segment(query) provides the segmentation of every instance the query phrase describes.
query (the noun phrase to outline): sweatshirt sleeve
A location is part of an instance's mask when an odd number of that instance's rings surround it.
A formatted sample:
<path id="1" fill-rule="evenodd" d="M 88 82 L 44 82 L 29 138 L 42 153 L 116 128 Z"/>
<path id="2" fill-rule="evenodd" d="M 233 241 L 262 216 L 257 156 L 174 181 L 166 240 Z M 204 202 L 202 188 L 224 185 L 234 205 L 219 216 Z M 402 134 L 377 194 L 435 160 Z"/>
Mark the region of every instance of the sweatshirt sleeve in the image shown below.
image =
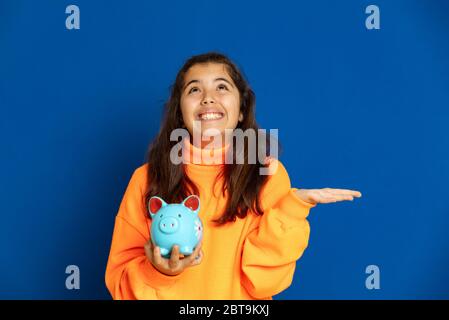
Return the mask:
<path id="1" fill-rule="evenodd" d="M 158 299 L 158 290 L 174 284 L 181 275 L 173 276 L 164 275 L 154 268 L 145 255 L 144 246 L 148 241 L 150 236 L 149 227 L 151 225 L 147 216 L 144 195 L 142 191 L 145 187 L 146 175 L 146 170 L 142 167 L 135 171 L 131 178 L 122 200 L 118 213 L 116 217 L 109 257 L 107 264 L 105 276 L 106 285 L 113 299 Z"/>
<path id="2" fill-rule="evenodd" d="M 310 208 L 316 206 L 302 200 L 295 194 L 296 188 L 291 188 L 290 180 L 286 170 L 280 161 L 275 160 L 277 170 L 269 179 L 261 194 L 261 201 L 264 214 L 256 220 L 255 226 L 248 234 L 244 243 L 242 255 L 242 284 L 253 297 L 261 299 L 270 297 L 283 291 L 291 285 L 297 261 L 302 255 L 308 244 L 310 228 L 307 218 Z"/>

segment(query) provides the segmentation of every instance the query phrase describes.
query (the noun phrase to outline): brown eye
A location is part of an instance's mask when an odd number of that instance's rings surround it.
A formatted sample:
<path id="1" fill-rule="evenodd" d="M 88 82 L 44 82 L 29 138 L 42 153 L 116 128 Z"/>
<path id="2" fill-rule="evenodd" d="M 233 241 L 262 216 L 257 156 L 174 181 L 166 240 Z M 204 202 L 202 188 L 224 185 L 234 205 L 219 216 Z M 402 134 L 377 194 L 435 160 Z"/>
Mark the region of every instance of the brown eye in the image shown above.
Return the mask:
<path id="1" fill-rule="evenodd" d="M 197 87 L 193 87 L 189 90 L 188 94 L 189 92 L 189 94 L 194 92 L 196 92 L 194 91 L 199 89 Z"/>
<path id="2" fill-rule="evenodd" d="M 222 89 L 228 90 L 227 86 L 226 86 L 222 84 L 217 87 L 221 90 Z"/>

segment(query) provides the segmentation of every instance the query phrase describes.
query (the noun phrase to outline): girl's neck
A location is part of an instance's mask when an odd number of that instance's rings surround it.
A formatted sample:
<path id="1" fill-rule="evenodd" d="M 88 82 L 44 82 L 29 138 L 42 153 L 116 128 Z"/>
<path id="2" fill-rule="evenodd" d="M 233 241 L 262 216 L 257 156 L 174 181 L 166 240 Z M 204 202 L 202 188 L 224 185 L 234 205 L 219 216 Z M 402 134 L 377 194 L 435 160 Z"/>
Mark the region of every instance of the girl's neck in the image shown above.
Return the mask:
<path id="1" fill-rule="evenodd" d="M 225 139 L 212 139 L 208 141 L 203 141 L 199 143 L 194 143 L 193 139 L 189 139 L 185 138 L 183 146 L 183 162 L 188 164 L 215 165 L 220 165 L 225 163 L 226 153 L 230 145 L 225 145 Z"/>

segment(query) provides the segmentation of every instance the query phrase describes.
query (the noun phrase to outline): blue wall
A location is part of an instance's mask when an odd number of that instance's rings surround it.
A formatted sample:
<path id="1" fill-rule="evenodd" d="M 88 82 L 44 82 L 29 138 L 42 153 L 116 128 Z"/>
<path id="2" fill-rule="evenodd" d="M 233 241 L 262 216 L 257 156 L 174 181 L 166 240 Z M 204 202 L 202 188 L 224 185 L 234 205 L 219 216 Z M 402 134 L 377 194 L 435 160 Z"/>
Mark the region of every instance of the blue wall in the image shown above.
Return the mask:
<path id="1" fill-rule="evenodd" d="M 293 186 L 301 188 L 335 187 L 362 190 L 363 198 L 348 202 L 318 206 L 310 211 L 311 237 L 309 247 L 298 263 L 293 285 L 275 299 L 382 299 L 449 298 L 449 188 L 449 26 L 447 1 L 288 1 L 86 1 L 61 1 L 1 0 L 0 5 L 0 134 L 1 140 L 0 193 L 2 221 L 0 225 L 1 260 L 0 267 L 0 298 L 49 299 L 110 299 L 104 284 L 104 272 L 109 250 L 115 215 L 132 172 L 143 163 L 147 145 L 158 130 L 162 105 L 177 71 L 188 56 L 216 49 L 227 54 L 241 66 L 257 96 L 257 120 L 263 128 L 278 128 L 284 150 L 280 158 L 288 170 Z M 81 273 L 81 290 L 67 290 L 65 268 L 72 264 L 79 266 Z M 367 30 L 365 9 L 370 3 L 380 7 L 381 29 Z M 80 30 L 67 30 L 65 8 L 71 4 L 80 6 Z M 367 290 L 365 267 L 376 264 L 380 269 L 380 290 Z"/>

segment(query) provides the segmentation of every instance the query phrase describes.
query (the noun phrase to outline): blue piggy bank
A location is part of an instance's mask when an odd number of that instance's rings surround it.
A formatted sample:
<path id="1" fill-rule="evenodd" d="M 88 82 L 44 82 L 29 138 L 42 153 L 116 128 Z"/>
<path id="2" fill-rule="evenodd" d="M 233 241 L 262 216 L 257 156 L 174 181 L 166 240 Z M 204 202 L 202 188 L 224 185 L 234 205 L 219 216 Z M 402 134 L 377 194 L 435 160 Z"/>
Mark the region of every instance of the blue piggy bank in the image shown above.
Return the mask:
<path id="1" fill-rule="evenodd" d="M 181 204 L 168 204 L 162 199 L 156 196 L 150 197 L 148 209 L 152 219 L 151 230 L 151 238 L 154 245 L 160 247 L 161 255 L 166 258 L 170 257 L 171 251 L 173 245 L 179 245 L 180 253 L 186 256 L 192 254 L 195 248 L 202 238 L 203 234 L 203 225 L 198 215 L 200 208 L 200 201 L 199 197 L 195 195 L 191 195 L 184 200 Z"/>

